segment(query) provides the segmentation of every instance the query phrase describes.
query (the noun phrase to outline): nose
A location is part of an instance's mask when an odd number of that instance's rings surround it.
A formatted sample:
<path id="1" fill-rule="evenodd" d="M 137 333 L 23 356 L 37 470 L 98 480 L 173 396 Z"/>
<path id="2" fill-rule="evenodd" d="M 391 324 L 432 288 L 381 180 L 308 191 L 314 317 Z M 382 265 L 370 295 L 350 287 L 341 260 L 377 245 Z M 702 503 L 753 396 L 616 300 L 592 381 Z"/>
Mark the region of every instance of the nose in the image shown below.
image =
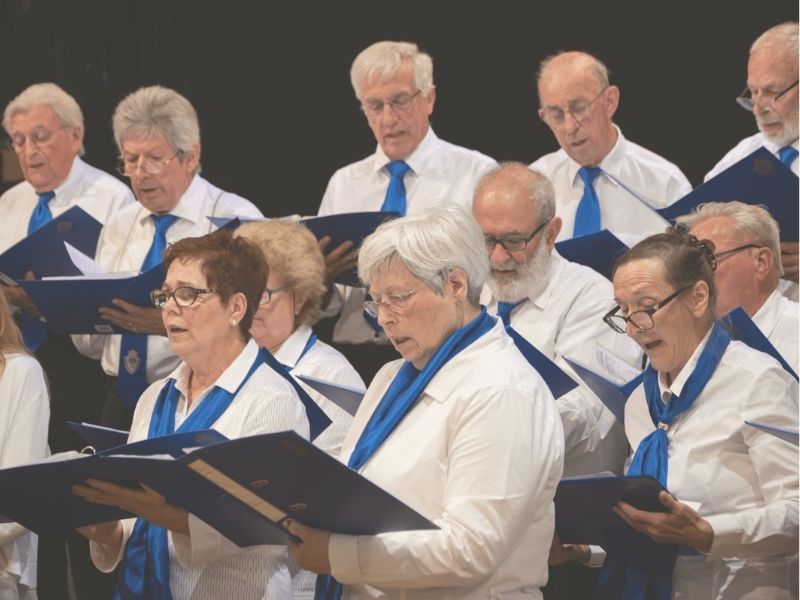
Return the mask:
<path id="1" fill-rule="evenodd" d="M 377 309 L 378 313 L 377 318 L 378 323 L 380 326 L 385 328 L 387 324 L 393 324 L 396 320 L 396 315 L 383 304 L 378 304 Z"/>
<path id="2" fill-rule="evenodd" d="M 568 132 L 572 133 L 576 131 L 580 128 L 581 122 L 569 111 L 565 111 L 564 117 L 564 121 L 562 127 Z"/>
<path id="3" fill-rule="evenodd" d="M 501 263 L 505 262 L 511 258 L 511 254 L 499 243 L 495 243 L 493 247 L 489 253 L 489 258 L 491 262 Z"/>

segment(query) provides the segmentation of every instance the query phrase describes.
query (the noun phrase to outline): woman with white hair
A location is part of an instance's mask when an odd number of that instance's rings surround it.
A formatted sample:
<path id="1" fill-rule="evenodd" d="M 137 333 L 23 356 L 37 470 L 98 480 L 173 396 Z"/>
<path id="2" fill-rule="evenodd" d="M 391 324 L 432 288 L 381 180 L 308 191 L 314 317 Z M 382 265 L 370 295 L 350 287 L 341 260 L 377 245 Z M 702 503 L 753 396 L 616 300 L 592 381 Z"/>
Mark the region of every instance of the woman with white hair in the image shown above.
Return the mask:
<path id="1" fill-rule="evenodd" d="M 562 470 L 563 436 L 553 399 L 540 377 L 522 357 L 500 323 L 477 303 L 489 267 L 482 236 L 471 216 L 456 206 L 444 206 L 382 225 L 364 243 L 359 254 L 359 274 L 373 297 L 364 307 L 376 317 L 402 359 L 383 366 L 371 384 L 344 443 L 341 460 L 436 523 L 438 530 L 396 532 L 360 537 L 317 530 L 292 521 L 287 528 L 302 541 L 290 544 L 290 553 L 301 566 L 326 576 L 317 579 L 317 598 L 365 597 L 463 599 L 495 597 L 538 598 L 547 576 L 547 556 L 553 529 L 553 495 Z"/>

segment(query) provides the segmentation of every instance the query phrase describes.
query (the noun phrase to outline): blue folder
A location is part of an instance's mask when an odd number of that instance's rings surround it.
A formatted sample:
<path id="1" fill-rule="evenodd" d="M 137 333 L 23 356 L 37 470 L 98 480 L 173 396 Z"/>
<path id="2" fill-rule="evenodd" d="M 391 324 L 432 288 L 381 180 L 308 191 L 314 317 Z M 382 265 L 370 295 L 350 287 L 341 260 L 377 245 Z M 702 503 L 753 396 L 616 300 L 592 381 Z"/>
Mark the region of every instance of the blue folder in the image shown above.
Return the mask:
<path id="1" fill-rule="evenodd" d="M 556 400 L 579 385 L 566 373 L 551 360 L 537 349 L 527 340 L 512 328 L 507 328 L 507 332 L 513 340 L 518 349 L 530 364 L 539 374 L 545 382 Z"/>
<path id="2" fill-rule="evenodd" d="M 752 348 L 768 354 L 780 362 L 783 368 L 798 381 L 798 375 L 786 361 L 780 353 L 740 306 L 721 318 L 721 321 L 733 338 L 743 342 Z"/>
<path id="3" fill-rule="evenodd" d="M 140 481 L 166 496 L 167 502 L 184 508 L 242 547 L 267 543 L 285 543 L 287 535 L 283 529 L 283 521 L 288 517 L 329 531 L 354 535 L 368 535 L 391 531 L 438 528 L 433 523 L 348 467 L 293 432 L 282 432 L 224 441 L 212 431 L 191 432 L 196 438 L 175 443 L 174 438 L 182 434 L 147 440 L 81 459 L 0 470 L 0 513 L 37 533 L 64 531 L 77 526 L 117 519 L 128 515 L 116 508 L 86 502 L 70 493 L 70 486 L 91 477 L 133 487 Z M 173 459 L 153 455 L 165 453 L 177 456 Z M 182 452 L 186 447 L 199 447 L 190 453 Z"/>
<path id="4" fill-rule="evenodd" d="M 591 268 L 608 279 L 612 279 L 613 266 L 620 255 L 628 250 L 627 246 L 609 231 L 604 229 L 598 232 L 561 241 L 555 244 L 555 248 L 561 256 L 568 260 Z"/>
<path id="5" fill-rule="evenodd" d="M 707 202 L 723 202 L 738 200 L 751 205 L 764 204 L 779 225 L 781 241 L 798 242 L 798 224 L 800 217 L 798 206 L 798 177 L 771 153 L 762 147 L 695 189 L 684 197 L 668 207 L 658 210 L 660 215 L 673 223 L 676 217 L 690 213 L 697 205 Z"/>
<path id="6" fill-rule="evenodd" d="M 165 277 L 163 265 L 159 264 L 146 272 L 138 275 L 126 278 L 107 278 L 79 277 L 70 279 L 30 280 L 20 280 L 19 283 L 42 314 L 53 332 L 61 334 L 72 334 L 93 333 L 98 334 L 129 333 L 101 318 L 98 311 L 99 307 L 113 307 L 111 300 L 115 298 L 122 299 L 139 306 L 151 307 L 150 292 L 161 287 Z"/>
<path id="7" fill-rule="evenodd" d="M 556 530 L 562 543 L 569 544 L 589 544 L 602 546 L 607 549 L 611 546 L 619 545 L 622 540 L 634 539 L 641 536 L 627 525 L 612 509 L 620 500 L 642 510 L 661 512 L 667 511 L 658 499 L 659 492 L 664 489 L 653 477 L 645 476 L 603 477 L 589 476 L 564 479 L 558 485 L 554 500 L 556 512 Z"/>
<path id="8" fill-rule="evenodd" d="M 87 423 L 79 423 L 71 421 L 67 421 L 67 425 L 77 434 L 96 452 L 100 452 L 125 445 L 130 432 Z"/>
<path id="9" fill-rule="evenodd" d="M 297 378 L 304 382 L 323 396 L 344 410 L 351 415 L 355 415 L 366 392 L 305 375 L 298 375 Z"/>
<path id="10" fill-rule="evenodd" d="M 22 279 L 28 271 L 32 271 L 37 278 L 44 277 L 81 274 L 68 255 L 64 242 L 68 243 L 88 256 L 94 256 L 97 242 L 102 225 L 78 206 L 74 206 L 4 252 L 0 257 L 0 272 L 13 279 Z"/>

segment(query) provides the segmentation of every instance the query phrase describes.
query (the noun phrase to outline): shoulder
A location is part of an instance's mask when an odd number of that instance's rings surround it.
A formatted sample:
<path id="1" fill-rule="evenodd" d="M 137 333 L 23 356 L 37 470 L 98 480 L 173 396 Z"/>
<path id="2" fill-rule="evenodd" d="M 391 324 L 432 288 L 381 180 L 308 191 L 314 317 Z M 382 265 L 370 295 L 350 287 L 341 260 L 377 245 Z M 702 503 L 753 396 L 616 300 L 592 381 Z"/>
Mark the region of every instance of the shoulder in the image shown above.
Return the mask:
<path id="1" fill-rule="evenodd" d="M 723 156 L 709 172 L 705 175 L 704 181 L 709 180 L 763 145 L 763 135 L 758 132 L 741 140 Z"/>
<path id="2" fill-rule="evenodd" d="M 114 176 L 87 163 L 83 162 L 81 173 L 81 180 L 86 184 L 93 186 L 98 190 L 117 195 L 126 196 L 132 196 L 131 189 Z"/>
<path id="3" fill-rule="evenodd" d="M 20 353 L 5 354 L 5 368 L 3 372 L 3 377 L 12 377 L 19 380 L 24 380 L 32 382 L 40 382 L 43 384 L 45 380 L 44 372 L 39 362 L 32 356 Z"/>
<path id="4" fill-rule="evenodd" d="M 21 197 L 29 197 L 35 200 L 36 194 L 32 186 L 26 181 L 22 181 L 5 191 L 0 197 L 0 205 L 7 205 L 3 210 L 14 210 L 14 205 Z"/>
<path id="5" fill-rule="evenodd" d="M 309 351 L 300 361 L 293 371 L 298 373 L 315 377 L 350 387 L 365 388 L 364 382 L 356 370 L 343 354 L 331 346 L 318 339 Z"/>
<path id="6" fill-rule="evenodd" d="M 567 154 L 561 149 L 556 151 L 542 156 L 529 165 L 529 169 L 543 173 L 550 178 L 559 167 L 565 168 L 567 164 Z"/>
<path id="7" fill-rule="evenodd" d="M 205 194 L 205 202 L 209 203 L 209 208 L 214 216 L 238 216 L 254 218 L 263 218 L 262 212 L 250 201 L 232 192 L 229 192 L 217 187 L 206 180 L 198 176 Z"/>
<path id="8" fill-rule="evenodd" d="M 345 183 L 351 180 L 367 177 L 373 173 L 373 167 L 376 155 L 372 154 L 362 159 L 344 166 L 335 171 L 330 180 L 331 183 Z"/>
<path id="9" fill-rule="evenodd" d="M 436 144 L 436 151 L 440 158 L 445 159 L 445 164 L 455 169 L 469 169 L 482 171 L 490 169 L 498 163 L 492 158 L 476 150 L 456 145 L 441 139 L 437 137 Z"/>
<path id="10" fill-rule="evenodd" d="M 625 153 L 624 158 L 632 161 L 636 163 L 641 167 L 650 171 L 682 181 L 688 181 L 679 167 L 660 155 L 628 139 L 625 139 Z"/>

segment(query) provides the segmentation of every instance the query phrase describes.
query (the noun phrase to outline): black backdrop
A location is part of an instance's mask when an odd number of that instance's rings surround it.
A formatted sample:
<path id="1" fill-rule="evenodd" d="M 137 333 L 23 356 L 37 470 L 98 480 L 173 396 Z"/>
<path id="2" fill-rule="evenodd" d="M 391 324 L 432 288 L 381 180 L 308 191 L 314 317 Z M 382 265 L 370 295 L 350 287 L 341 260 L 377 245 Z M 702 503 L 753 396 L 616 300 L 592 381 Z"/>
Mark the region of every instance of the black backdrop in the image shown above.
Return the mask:
<path id="1" fill-rule="evenodd" d="M 109 124 L 114 106 L 124 95 L 142 85 L 163 84 L 184 93 L 198 110 L 202 130 L 204 175 L 215 184 L 253 200 L 267 216 L 315 212 L 332 171 L 373 151 L 374 142 L 349 85 L 349 65 L 359 50 L 380 39 L 413 40 L 433 56 L 438 97 L 432 123 L 440 137 L 502 159 L 529 162 L 557 147 L 553 137 L 537 116 L 534 77 L 539 59 L 559 49 L 586 49 L 605 61 L 622 92 L 617 119 L 626 136 L 677 163 L 695 185 L 729 147 L 755 130 L 752 117 L 737 107 L 733 100 L 744 86 L 747 51 L 752 40 L 767 27 L 798 16 L 795 0 L 638 2 L 584 2 L 411 0 L 404 2 L 326 0 L 270 2 L 186 0 L 0 0 L 0 105 L 4 105 L 24 87 L 37 81 L 55 81 L 76 97 L 85 112 L 87 161 L 110 171 L 117 159 Z"/>

